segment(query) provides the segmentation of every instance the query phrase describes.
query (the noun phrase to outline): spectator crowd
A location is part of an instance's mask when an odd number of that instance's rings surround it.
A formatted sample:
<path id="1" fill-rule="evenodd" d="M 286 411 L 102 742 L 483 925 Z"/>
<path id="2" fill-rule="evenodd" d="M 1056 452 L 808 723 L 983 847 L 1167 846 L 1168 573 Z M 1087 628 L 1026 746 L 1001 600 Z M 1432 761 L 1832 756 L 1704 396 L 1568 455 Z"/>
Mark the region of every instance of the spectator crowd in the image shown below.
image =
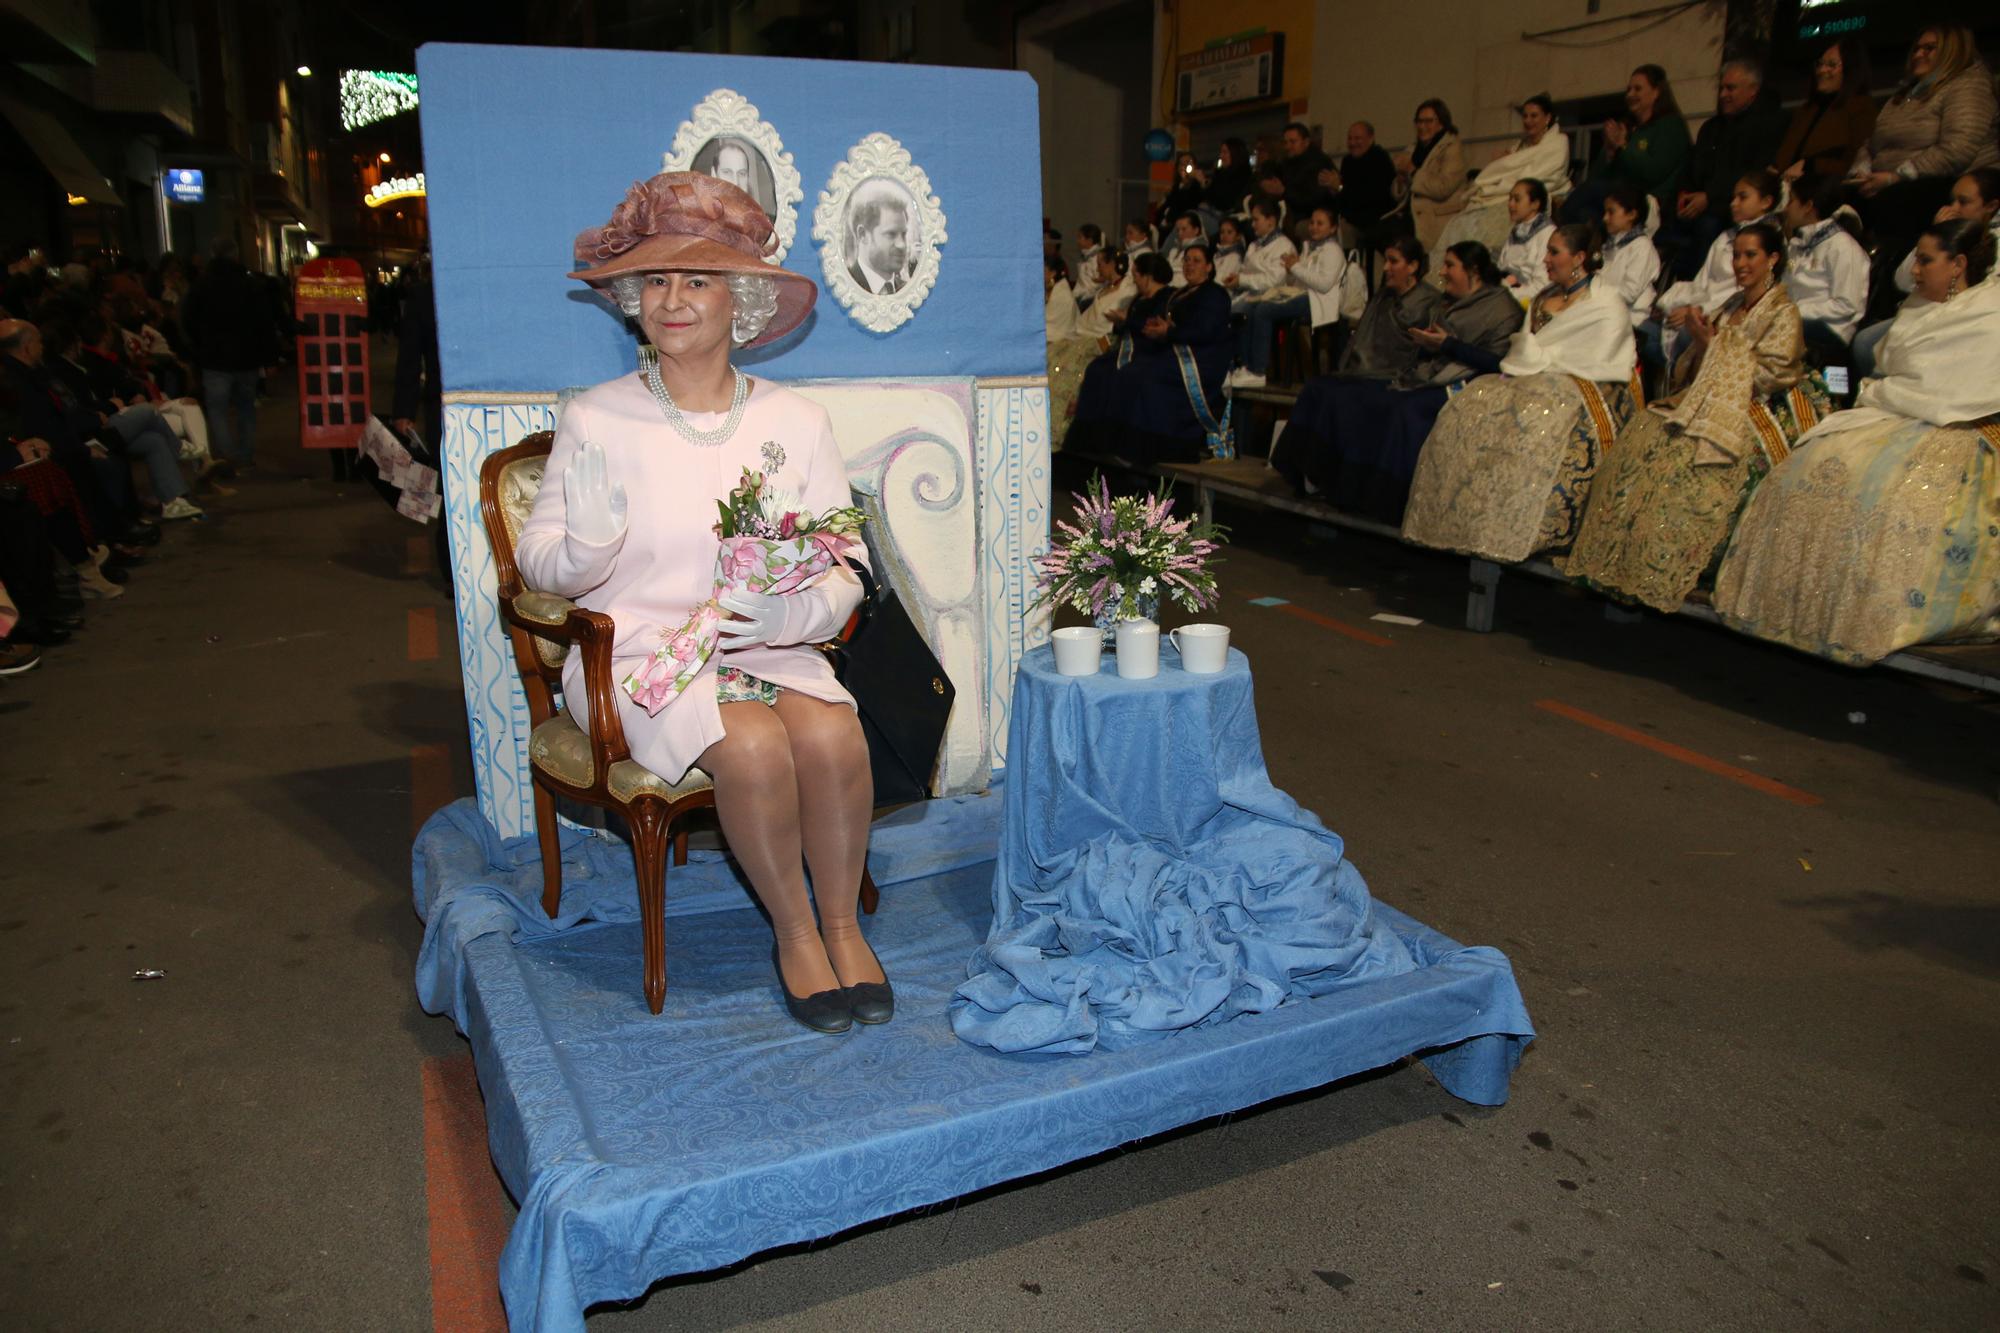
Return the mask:
<path id="1" fill-rule="evenodd" d="M 2000 636 L 2000 378 L 2000 282 L 1991 281 L 2000 216 L 2000 100 L 1969 29 L 1941 21 L 1916 36 L 1897 75 L 1878 87 L 1864 47 L 1850 35 L 1824 43 L 1789 109 L 1758 59 L 1729 57 L 1716 73 L 1714 112 L 1693 131 L 1664 69 L 1645 63 L 1629 73 L 1620 113 L 1577 155 L 1549 96 L 1522 99 L 1520 139 L 1475 171 L 1443 99 L 1421 101 L 1407 148 L 1386 150 L 1368 122 L 1349 125 L 1336 158 L 1299 122 L 1283 127 L 1274 161 L 1228 138 L 1208 165 L 1183 153 L 1156 211 L 1125 222 L 1114 245 L 1096 222 L 1075 229 L 1080 268 L 1071 274 L 1056 229 L 1045 226 L 1045 284 L 1052 435 L 1061 448 L 1144 466 L 1232 456 L 1249 434 L 1245 395 L 1290 409 L 1270 447 L 1270 464 L 1300 493 L 1401 528 L 1405 540 L 1503 562 L 1546 556 L 1570 577 L 1620 600 L 1668 611 L 1701 597 L 1737 628 L 1840 660 L 1867 663 L 1914 643 Z M 1294 392 L 1270 393 L 1280 347 L 1303 369 Z"/>
<path id="2" fill-rule="evenodd" d="M 277 362 L 290 332 L 286 303 L 270 279 L 248 271 L 227 241 L 200 266 L 169 253 L 149 269 L 130 259 L 88 254 L 56 267 L 39 248 L 23 246 L 8 254 L 0 305 L 0 609 L 0 676 L 33 669 L 46 648 L 71 640 L 101 604 L 123 596 L 136 568 L 160 555 L 162 525 L 202 519 L 229 478 L 253 466 L 258 397 L 265 370 Z"/>

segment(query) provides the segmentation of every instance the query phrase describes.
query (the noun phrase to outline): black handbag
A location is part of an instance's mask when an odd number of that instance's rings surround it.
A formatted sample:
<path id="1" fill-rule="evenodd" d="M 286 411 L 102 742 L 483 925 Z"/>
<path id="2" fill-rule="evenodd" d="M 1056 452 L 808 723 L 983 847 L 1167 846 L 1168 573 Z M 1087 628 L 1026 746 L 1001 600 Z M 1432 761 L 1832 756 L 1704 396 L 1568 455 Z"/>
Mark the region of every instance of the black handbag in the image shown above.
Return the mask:
<path id="1" fill-rule="evenodd" d="M 851 629 L 844 639 L 824 646 L 837 678 L 854 699 L 868 746 L 876 806 L 913 802 L 927 797 L 956 692 L 944 669 L 894 590 L 878 589 L 870 573 L 857 563 L 854 567 L 865 592 Z"/>

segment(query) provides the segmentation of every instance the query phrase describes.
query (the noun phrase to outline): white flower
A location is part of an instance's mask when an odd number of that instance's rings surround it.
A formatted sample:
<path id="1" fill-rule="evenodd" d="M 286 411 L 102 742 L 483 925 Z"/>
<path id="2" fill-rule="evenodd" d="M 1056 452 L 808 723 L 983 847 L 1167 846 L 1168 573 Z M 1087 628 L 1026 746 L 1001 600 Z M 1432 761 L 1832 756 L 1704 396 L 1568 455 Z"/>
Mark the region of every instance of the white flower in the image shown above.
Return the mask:
<path id="1" fill-rule="evenodd" d="M 762 492 L 762 509 L 765 516 L 774 523 L 788 513 L 804 513 L 802 497 L 797 491 L 773 486 L 767 483 Z"/>
<path id="2" fill-rule="evenodd" d="M 1150 596 L 1156 592 L 1157 586 L 1155 579 L 1147 575 L 1138 586 L 1140 596 Z"/>

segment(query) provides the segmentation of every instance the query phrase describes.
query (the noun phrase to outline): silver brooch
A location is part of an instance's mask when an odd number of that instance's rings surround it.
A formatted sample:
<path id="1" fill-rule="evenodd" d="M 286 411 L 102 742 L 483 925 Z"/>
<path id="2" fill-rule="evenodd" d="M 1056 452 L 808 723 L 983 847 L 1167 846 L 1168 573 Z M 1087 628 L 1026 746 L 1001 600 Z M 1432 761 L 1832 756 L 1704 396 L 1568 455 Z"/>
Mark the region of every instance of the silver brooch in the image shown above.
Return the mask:
<path id="1" fill-rule="evenodd" d="M 767 440 L 761 446 L 761 459 L 767 475 L 776 473 L 784 464 L 786 458 L 785 449 L 775 441 Z"/>

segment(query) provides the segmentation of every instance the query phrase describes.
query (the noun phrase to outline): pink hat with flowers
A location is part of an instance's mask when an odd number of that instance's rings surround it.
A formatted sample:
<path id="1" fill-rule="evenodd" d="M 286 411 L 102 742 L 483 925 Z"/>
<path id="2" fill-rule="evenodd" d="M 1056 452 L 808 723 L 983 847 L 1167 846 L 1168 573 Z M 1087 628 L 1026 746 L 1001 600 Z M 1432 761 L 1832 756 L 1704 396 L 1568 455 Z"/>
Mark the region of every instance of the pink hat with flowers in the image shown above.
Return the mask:
<path id="1" fill-rule="evenodd" d="M 817 288 L 811 279 L 766 260 L 776 244 L 772 221 L 747 192 L 732 184 L 697 172 L 663 172 L 646 181 L 634 183 L 607 223 L 580 233 L 574 242 L 574 259 L 579 267 L 567 275 L 600 288 L 621 275 L 671 271 L 751 274 L 776 281 L 778 309 L 765 329 L 748 346 L 766 344 L 790 331 L 805 319 L 816 299 Z"/>

